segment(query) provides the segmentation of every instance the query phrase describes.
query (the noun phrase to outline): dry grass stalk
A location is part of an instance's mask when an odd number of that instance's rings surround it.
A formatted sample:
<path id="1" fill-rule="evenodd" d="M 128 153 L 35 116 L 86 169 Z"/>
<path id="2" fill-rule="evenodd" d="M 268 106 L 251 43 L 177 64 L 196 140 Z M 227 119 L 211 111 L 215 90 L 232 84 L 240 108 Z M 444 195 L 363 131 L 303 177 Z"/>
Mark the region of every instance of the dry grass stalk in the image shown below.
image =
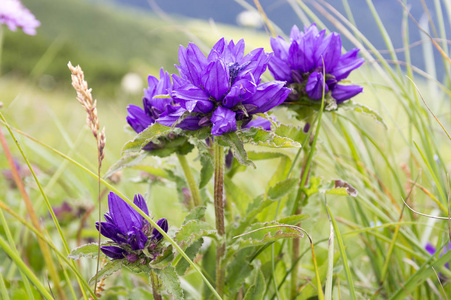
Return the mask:
<path id="1" fill-rule="evenodd" d="M 87 83 L 84 79 L 84 74 L 80 66 L 78 64 L 75 68 L 69 61 L 68 66 L 72 74 L 71 77 L 73 86 L 77 93 L 77 100 L 81 103 L 85 110 L 87 114 L 87 123 L 91 130 L 97 142 L 98 158 L 99 165 L 100 167 L 104 157 L 104 150 L 106 142 L 105 127 L 99 132 L 100 127 L 98 118 L 97 113 L 96 104 L 96 100 L 93 100 L 92 95 Z"/>

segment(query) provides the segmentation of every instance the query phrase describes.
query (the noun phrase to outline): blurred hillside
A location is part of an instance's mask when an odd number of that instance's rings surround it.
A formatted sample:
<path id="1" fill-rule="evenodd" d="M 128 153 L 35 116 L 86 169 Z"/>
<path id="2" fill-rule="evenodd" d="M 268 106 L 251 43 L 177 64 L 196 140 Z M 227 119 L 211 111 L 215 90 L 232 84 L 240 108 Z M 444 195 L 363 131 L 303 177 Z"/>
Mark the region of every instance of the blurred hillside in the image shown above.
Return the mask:
<path id="1" fill-rule="evenodd" d="M 122 78 L 127 72 L 134 72 L 140 74 L 144 78 L 150 73 L 157 71 L 160 67 L 171 68 L 177 61 L 178 44 L 187 42 L 186 37 L 179 32 L 167 27 L 165 22 L 148 14 L 141 14 L 137 11 L 125 13 L 112 5 L 94 5 L 84 1 L 69 0 L 55 1 L 49 0 L 31 1 L 22 1 L 33 13 L 41 23 L 36 36 L 27 36 L 19 30 L 15 33 L 5 29 L 4 50 L 2 56 L 2 75 L 24 77 L 30 75 L 33 80 L 44 88 L 50 89 L 62 82 L 68 82 L 70 87 L 69 72 L 66 66 L 68 61 L 81 65 L 86 74 L 90 84 L 98 94 L 112 96 L 116 94 Z"/>

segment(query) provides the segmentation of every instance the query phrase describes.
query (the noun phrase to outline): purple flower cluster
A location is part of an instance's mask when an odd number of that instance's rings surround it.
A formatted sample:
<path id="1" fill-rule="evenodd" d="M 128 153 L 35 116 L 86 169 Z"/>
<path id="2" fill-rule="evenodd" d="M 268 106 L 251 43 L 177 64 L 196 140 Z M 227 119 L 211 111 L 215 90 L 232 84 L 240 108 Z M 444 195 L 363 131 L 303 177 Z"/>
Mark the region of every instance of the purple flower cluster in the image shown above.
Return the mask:
<path id="1" fill-rule="evenodd" d="M 121 259 L 126 258 L 131 263 L 141 259 L 147 260 L 147 256 L 142 255 L 144 249 L 155 256 L 159 254 L 156 250 L 158 243 L 164 236 L 156 229 L 151 230 L 150 224 L 135 210 L 122 199 L 111 191 L 108 197 L 109 212 L 104 215 L 106 222 L 101 222 L 100 230 L 102 235 L 112 240 L 115 245 L 111 246 L 102 246 L 101 251 L 106 255 L 114 259 Z M 148 209 L 145 200 L 140 194 L 136 194 L 134 198 L 134 204 L 138 206 L 142 211 L 149 215 Z M 166 233 L 168 229 L 168 223 L 166 219 L 162 218 L 156 222 Z M 96 221 L 96 227 L 99 231 L 99 223 Z"/>
<path id="2" fill-rule="evenodd" d="M 15 31 L 19 26 L 27 35 L 36 35 L 36 28 L 41 24 L 30 11 L 26 8 L 23 5 L 19 0 L 2 0 L 0 4 L 0 24 L 6 24 L 10 30 Z"/>
<path id="3" fill-rule="evenodd" d="M 131 104 L 128 108 L 127 121 L 136 132 L 140 132 L 150 125 L 156 122 L 166 126 L 176 126 L 185 130 L 196 130 L 206 127 L 211 127 L 211 134 L 216 136 L 252 126 L 258 126 L 269 129 L 271 123 L 261 118 L 253 119 L 255 114 L 267 112 L 272 108 L 284 102 L 291 90 L 285 87 L 285 81 L 274 81 L 262 84 L 260 77 L 266 69 L 272 54 L 265 53 L 263 49 L 256 49 L 244 56 L 245 40 L 241 40 L 235 44 L 232 40 L 228 43 L 222 38 L 214 46 L 206 57 L 195 44 L 189 44 L 187 48 L 181 46 L 179 50 L 179 64 L 178 68 L 180 75 L 172 75 L 172 86 L 169 75 L 161 69 L 159 81 L 154 76 L 149 76 L 149 87 L 145 92 L 143 102 L 144 110 Z M 167 99 L 155 96 L 170 95 Z"/>
<path id="4" fill-rule="evenodd" d="M 306 96 L 310 99 L 319 101 L 322 97 L 323 89 L 339 104 L 349 99 L 362 92 L 363 88 L 357 85 L 344 85 L 339 83 L 348 77 L 351 72 L 359 67 L 363 64 L 364 60 L 358 57 L 359 48 L 353 49 L 344 54 L 341 54 L 341 39 L 339 33 L 332 33 L 325 36 L 325 30 L 319 31 L 314 23 L 309 28 L 305 27 L 304 32 L 300 31 L 297 26 L 293 26 L 290 36 L 290 42 L 285 41 L 282 37 L 271 38 L 271 45 L 274 52 L 274 55 L 269 62 L 269 69 L 276 80 L 286 81 L 288 85 L 293 84 L 297 94 L 290 95 L 290 100 L 295 100 Z"/>
<path id="5" fill-rule="evenodd" d="M 435 255 L 437 250 L 431 243 L 427 243 L 425 247 L 425 248 L 430 255 Z M 441 256 L 449 251 L 451 251 L 451 242 L 450 242 L 446 245 L 445 245 L 440 256 L 441 258 Z M 449 263 L 447 263 L 446 262 L 445 267 L 449 269 Z"/>

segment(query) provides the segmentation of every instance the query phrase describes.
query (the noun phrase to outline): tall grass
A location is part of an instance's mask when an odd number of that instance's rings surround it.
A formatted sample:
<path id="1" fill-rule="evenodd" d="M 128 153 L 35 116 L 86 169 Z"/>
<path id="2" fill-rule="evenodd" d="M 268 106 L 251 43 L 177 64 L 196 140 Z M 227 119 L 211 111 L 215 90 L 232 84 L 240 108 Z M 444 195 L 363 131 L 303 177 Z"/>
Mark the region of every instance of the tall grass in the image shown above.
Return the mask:
<path id="1" fill-rule="evenodd" d="M 324 283 L 326 299 L 446 299 L 451 293 L 451 271 L 444 265 L 451 259 L 451 252 L 443 254 L 441 249 L 451 241 L 448 221 L 420 216 L 403 205 L 405 200 L 414 210 L 430 215 L 449 217 L 451 142 L 446 132 L 450 127 L 450 64 L 446 20 L 451 19 L 451 5 L 437 0 L 427 4 L 427 23 L 414 21 L 409 14 L 406 1 L 398 1 L 404 10 L 402 20 L 404 61 L 400 61 L 399 54 L 375 7 L 371 0 L 361 1 L 371 13 L 374 22 L 373 30 L 383 37 L 386 49 L 380 52 L 359 30 L 354 15 L 359 11 L 343 0 L 344 16 L 325 0 L 299 1 L 291 0 L 290 4 L 300 17 L 292 23 L 308 25 L 313 22 L 329 31 L 337 31 L 359 49 L 367 64 L 350 79 L 365 87 L 365 93 L 354 100 L 379 111 L 387 126 L 376 122 L 371 116 L 343 110 L 322 115 L 316 148 L 300 155 L 311 158 L 310 176 L 345 180 L 359 192 L 356 198 L 331 195 L 316 194 L 309 198 L 302 213 L 311 216 L 300 223 L 312 238 L 313 252 L 307 239 L 301 239 L 299 259 L 294 264 L 289 256 L 292 241 L 276 242 L 269 247 L 263 246 L 253 253 L 253 263 L 265 273 L 264 299 L 289 299 L 294 265 L 298 265 L 299 270 L 295 279 L 299 300 L 323 294 L 316 282 Z M 95 262 L 82 260 L 76 264 L 66 258 L 68 249 L 78 246 L 77 233 L 84 242 L 92 241 L 97 235 L 94 225 L 97 213 L 95 206 L 97 197 L 96 146 L 88 136 L 83 114 L 73 100 L 72 92 L 44 92 L 32 85 L 21 94 L 22 81 L 0 76 L 1 99 L 3 103 L 1 127 L 3 131 L 12 130 L 5 140 L 18 163 L 36 171 L 33 177 L 23 176 L 24 187 L 30 198 L 42 229 L 27 220 L 28 210 L 21 200 L 20 191 L 4 177 L 0 181 L 2 196 L 0 200 L 0 295 L 5 299 L 19 297 L 32 299 L 60 297 L 57 293 L 58 281 L 67 298 L 97 298 L 87 282 L 95 272 Z M 179 226 L 187 212 L 177 198 L 176 187 L 170 176 L 183 174 L 174 156 L 166 159 L 146 158 L 145 163 L 123 170 L 118 182 L 102 181 L 103 188 L 129 196 L 139 192 L 147 194 L 152 215 L 166 216 L 172 226 Z M 232 224 L 234 214 L 243 216 L 246 208 L 256 196 L 267 191 L 276 178 L 299 178 L 302 159 L 297 160 L 295 150 L 280 150 L 278 154 L 264 154 L 274 159 L 258 160 L 260 148 L 248 145 L 247 150 L 255 156 L 257 169 L 238 169 L 233 179 L 224 182 L 229 206 L 225 218 Z M 98 108 L 109 138 L 104 164 L 107 168 L 119 159 L 121 146 L 132 137 L 123 130 L 126 108 L 99 103 Z M 103 296 L 112 298 L 129 296 L 140 299 L 150 295 L 147 278 L 124 270 L 108 278 Z M 181 279 L 186 298 L 198 298 L 204 282 L 215 282 L 209 264 L 196 265 Z M 270 222 L 290 215 L 296 193 L 292 192 L 264 209 L 256 217 L 259 222 Z M 409 31 L 431 32 L 423 35 L 425 71 L 411 65 L 411 45 L 417 41 L 409 41 Z M 301 121 L 290 117 L 285 108 L 274 113 L 281 122 L 301 125 Z M 74 210 L 56 216 L 54 210 L 66 200 Z M 267 36 L 253 35 L 253 43 L 268 46 Z M 199 169 L 199 163 L 193 153 L 187 157 L 193 170 Z M 445 74 L 432 74 L 436 63 L 445 64 Z M 213 187 L 211 183 L 201 196 L 212 201 Z M 432 257 L 424 248 L 429 242 L 439 250 Z M 203 259 L 214 265 L 215 259 L 210 252 L 203 252 Z M 208 207 L 206 222 L 214 224 L 214 211 Z M 49 248 L 50 256 L 43 263 L 42 244 Z M 241 39 L 240 32 L 227 31 L 220 34 Z M 0 156 L 0 166 L 8 171 L 6 156 Z M 50 264 L 57 266 L 57 280 L 50 274 Z M 215 39 L 201 35 L 200 39 L 208 45 Z M 213 295 L 204 289 L 202 298 Z"/>

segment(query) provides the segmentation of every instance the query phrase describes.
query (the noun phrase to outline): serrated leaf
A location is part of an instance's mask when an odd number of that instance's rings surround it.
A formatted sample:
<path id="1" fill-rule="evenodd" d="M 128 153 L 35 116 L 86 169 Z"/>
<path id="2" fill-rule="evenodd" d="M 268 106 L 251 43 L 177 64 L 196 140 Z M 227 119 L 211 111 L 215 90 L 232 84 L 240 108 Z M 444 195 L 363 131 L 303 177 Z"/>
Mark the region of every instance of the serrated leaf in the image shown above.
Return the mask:
<path id="1" fill-rule="evenodd" d="M 228 146 L 230 147 L 232 151 L 234 156 L 238 161 L 241 165 L 251 166 L 255 167 L 254 163 L 250 160 L 248 159 L 246 151 L 245 151 L 243 142 L 237 134 L 236 132 L 231 132 L 225 134 L 221 136 L 222 141 Z"/>
<path id="2" fill-rule="evenodd" d="M 280 199 L 288 193 L 297 185 L 299 180 L 294 178 L 290 178 L 292 179 L 287 179 L 280 182 L 270 188 L 267 195 L 269 199 L 274 200 Z"/>
<path id="3" fill-rule="evenodd" d="M 124 259 L 115 259 L 117 260 L 112 260 L 107 262 L 99 271 L 97 275 L 97 279 L 99 280 L 101 279 L 109 276 L 115 272 L 121 269 Z M 94 276 L 90 278 L 89 283 L 90 284 L 94 282 L 96 278 L 95 274 Z"/>
<path id="4" fill-rule="evenodd" d="M 246 143 L 251 143 L 260 146 L 273 147 L 277 148 L 296 147 L 301 147 L 301 144 L 288 137 L 282 137 L 273 132 L 269 131 L 265 131 L 264 129 L 260 128 L 253 127 L 248 130 L 241 133 L 242 141 Z"/>
<path id="5" fill-rule="evenodd" d="M 204 217 L 206 211 L 206 207 L 204 206 L 198 206 L 200 207 L 196 207 L 190 211 L 183 221 L 182 225 L 184 225 L 190 221 L 195 220 L 199 220 Z"/>
<path id="6" fill-rule="evenodd" d="M 123 260 L 122 266 L 133 272 L 138 274 L 141 273 L 149 273 L 151 269 L 148 264 L 139 264 L 138 262 L 130 263 L 126 260 Z"/>
<path id="7" fill-rule="evenodd" d="M 211 155 L 204 154 L 200 156 L 201 167 L 200 176 L 199 189 L 201 189 L 207 185 L 212 177 L 214 172 L 214 168 L 212 160 L 210 156 Z"/>
<path id="8" fill-rule="evenodd" d="M 302 145 L 305 140 L 308 136 L 307 133 L 304 132 L 303 127 L 296 126 L 290 125 L 281 124 L 275 128 L 275 134 L 281 137 L 284 137 L 289 138 L 294 141 L 299 143 Z"/>
<path id="9" fill-rule="evenodd" d="M 245 295 L 244 300 L 264 299 L 263 298 L 266 288 L 265 279 L 261 270 L 257 270 L 256 278 L 254 283 L 248 290 Z"/>
<path id="10" fill-rule="evenodd" d="M 192 220 L 181 226 L 180 230 L 176 233 L 175 237 L 175 241 L 183 248 L 188 246 L 196 240 L 204 236 L 216 237 L 216 231 L 208 223 L 198 220 Z"/>
<path id="11" fill-rule="evenodd" d="M 150 264 L 151 268 L 161 269 L 165 268 L 170 264 L 171 264 L 174 259 L 174 256 L 173 249 L 172 245 L 170 245 L 162 251 Z"/>
<path id="12" fill-rule="evenodd" d="M 259 246 L 282 239 L 291 238 L 298 238 L 303 236 L 300 231 L 292 227 L 285 226 L 276 222 L 271 222 L 267 223 L 256 223 L 249 227 L 246 233 L 239 237 L 237 241 L 234 245 L 234 248 L 240 249 L 248 247 L 252 247 Z"/>
<path id="13" fill-rule="evenodd" d="M 133 140 L 127 142 L 122 149 L 122 153 L 128 152 L 139 151 L 148 143 L 155 140 L 159 137 L 166 133 L 175 130 L 170 127 L 164 126 L 158 123 L 154 123 L 136 136 Z"/>
<path id="14" fill-rule="evenodd" d="M 345 110 L 351 110 L 371 116 L 377 122 L 384 126 L 385 129 L 389 129 L 388 128 L 383 119 L 377 112 L 366 106 L 359 103 L 354 102 L 350 100 L 339 105 L 339 108 L 341 108 Z"/>
<path id="15" fill-rule="evenodd" d="M 226 281 L 229 292 L 232 296 L 232 299 L 234 295 L 242 286 L 246 279 L 248 277 L 252 274 L 253 266 L 249 262 L 249 257 L 253 252 L 253 248 L 246 248 L 238 251 L 233 257 L 230 261 L 227 266 L 227 274 Z"/>
<path id="16" fill-rule="evenodd" d="M 202 238 L 196 241 L 189 246 L 185 251 L 185 252 L 192 261 L 196 256 L 202 246 L 203 242 Z M 175 267 L 176 271 L 179 276 L 183 276 L 186 272 L 190 266 L 190 265 L 186 260 L 186 259 L 182 257 Z"/>
<path id="17" fill-rule="evenodd" d="M 184 299 L 184 295 L 183 291 L 181 287 L 180 281 L 178 277 L 174 267 L 173 266 L 169 266 L 169 267 L 159 270 L 155 270 L 155 272 L 158 276 L 162 284 L 162 288 L 170 295 L 171 295 L 176 299 Z"/>
<path id="18" fill-rule="evenodd" d="M 122 169 L 135 166 L 141 163 L 141 162 L 147 155 L 147 153 L 143 152 L 130 152 L 132 153 L 127 153 L 122 156 L 119 160 L 110 167 L 106 173 L 105 172 L 104 178 L 108 178 L 112 175 L 118 171 L 122 170 Z"/>
<path id="19" fill-rule="evenodd" d="M 93 258 L 97 258 L 98 254 L 99 248 L 97 243 L 92 243 L 84 245 L 83 245 L 79 247 L 72 250 L 68 256 L 68 258 L 70 258 L 73 260 L 77 260 L 81 258 L 82 257 Z"/>
<path id="20" fill-rule="evenodd" d="M 292 216 L 287 217 L 277 220 L 276 222 L 280 224 L 294 225 L 298 224 L 309 217 L 308 215 L 294 215 Z"/>
<path id="21" fill-rule="evenodd" d="M 246 210 L 246 212 L 241 219 L 240 219 L 237 227 L 233 229 L 233 235 L 237 235 L 242 233 L 248 226 L 250 226 L 255 217 L 265 208 L 274 203 L 276 202 L 274 201 L 266 198 L 265 199 L 263 195 L 261 195 L 257 197 L 251 202 L 250 202 Z"/>

